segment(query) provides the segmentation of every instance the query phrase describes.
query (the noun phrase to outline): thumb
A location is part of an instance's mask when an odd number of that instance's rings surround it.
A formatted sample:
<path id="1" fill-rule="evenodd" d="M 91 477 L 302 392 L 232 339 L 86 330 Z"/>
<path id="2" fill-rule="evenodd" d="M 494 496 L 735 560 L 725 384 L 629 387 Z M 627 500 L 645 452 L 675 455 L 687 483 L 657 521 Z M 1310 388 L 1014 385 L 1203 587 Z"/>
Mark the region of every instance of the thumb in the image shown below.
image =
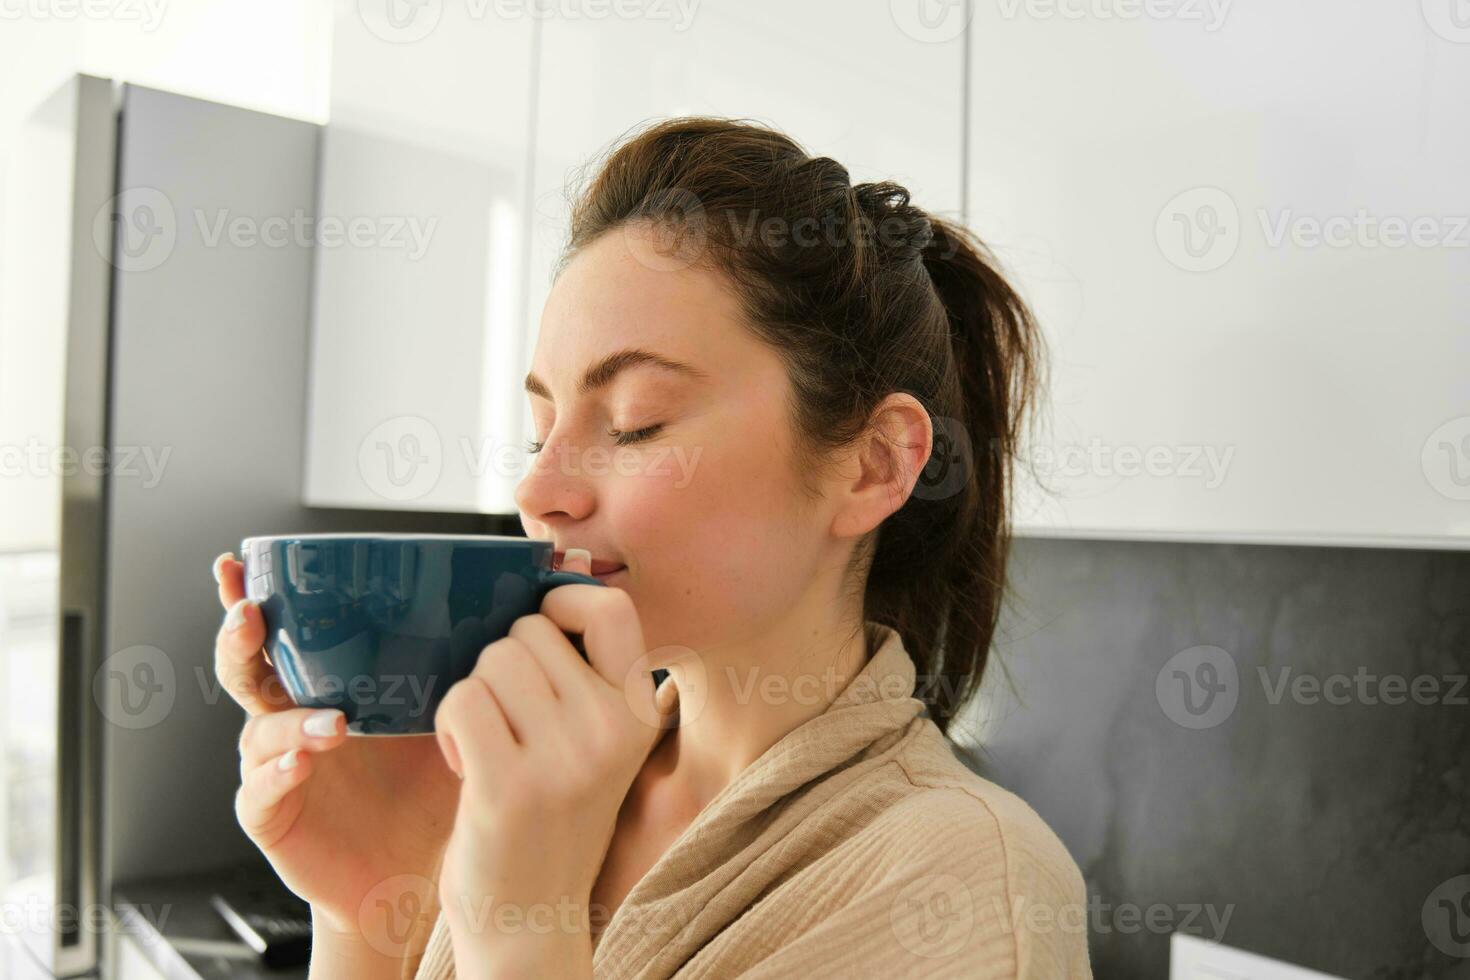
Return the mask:
<path id="1" fill-rule="evenodd" d="M 585 575 L 591 575 L 591 555 L 589 550 L 578 548 L 567 548 L 558 570 L 576 572 Z"/>

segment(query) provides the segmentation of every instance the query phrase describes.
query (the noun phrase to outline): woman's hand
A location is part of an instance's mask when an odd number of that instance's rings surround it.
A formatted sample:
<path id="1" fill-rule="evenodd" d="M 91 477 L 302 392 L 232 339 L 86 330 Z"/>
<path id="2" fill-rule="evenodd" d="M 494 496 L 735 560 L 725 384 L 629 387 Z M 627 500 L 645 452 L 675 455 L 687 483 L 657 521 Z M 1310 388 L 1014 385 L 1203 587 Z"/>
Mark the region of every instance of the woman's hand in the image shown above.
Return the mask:
<path id="1" fill-rule="evenodd" d="M 439 896 L 453 939 L 459 976 L 590 976 L 592 948 L 587 907 L 627 792 L 663 729 L 638 615 L 627 593 L 615 588 L 570 583 L 550 590 L 537 613 L 517 618 L 507 637 L 485 647 L 472 674 L 450 688 L 437 710 L 434 728 L 448 764 L 463 777 L 459 804 L 439 883 Z M 581 553 L 569 551 L 562 569 L 589 572 Z M 589 658 L 584 661 L 564 632 L 580 633 Z"/>
<path id="2" fill-rule="evenodd" d="M 327 734 L 308 733 L 303 724 L 318 711 L 294 706 L 264 655 L 265 628 L 258 606 L 243 598 L 242 563 L 224 554 L 214 564 L 220 602 L 230 613 L 216 636 L 215 669 L 222 686 L 248 713 L 239 741 L 241 783 L 235 802 L 237 820 L 291 890 L 311 904 L 314 924 L 350 941 L 365 940 L 378 953 L 403 957 L 421 953 L 432 923 L 435 892 L 432 879 L 451 830 L 461 783 L 446 765 L 434 739 L 425 737 L 385 738 L 348 737 L 341 711 L 321 713 Z M 393 908 L 392 921 L 384 921 L 384 907 Z M 400 914 L 418 909 L 418 919 Z"/>

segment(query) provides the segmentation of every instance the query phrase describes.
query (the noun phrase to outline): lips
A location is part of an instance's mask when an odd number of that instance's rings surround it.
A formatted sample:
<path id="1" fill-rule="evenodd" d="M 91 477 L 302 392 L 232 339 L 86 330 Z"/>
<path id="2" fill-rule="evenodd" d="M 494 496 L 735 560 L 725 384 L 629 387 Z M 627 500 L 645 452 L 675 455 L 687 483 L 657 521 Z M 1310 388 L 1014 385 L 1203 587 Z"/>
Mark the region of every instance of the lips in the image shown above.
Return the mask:
<path id="1" fill-rule="evenodd" d="M 623 563 L 608 559 L 593 557 L 591 563 L 591 574 L 595 577 L 602 576 L 626 567 Z M 552 555 L 552 569 L 560 569 L 565 555 L 564 550 L 555 550 Z"/>

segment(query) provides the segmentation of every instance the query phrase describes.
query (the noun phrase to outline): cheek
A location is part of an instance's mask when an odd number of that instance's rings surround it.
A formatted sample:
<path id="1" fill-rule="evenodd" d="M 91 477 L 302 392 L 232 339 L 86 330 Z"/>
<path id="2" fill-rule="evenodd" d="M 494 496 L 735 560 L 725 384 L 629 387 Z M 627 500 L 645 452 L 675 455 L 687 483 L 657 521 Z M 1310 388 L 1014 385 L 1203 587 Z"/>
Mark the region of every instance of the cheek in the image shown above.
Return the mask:
<path id="1" fill-rule="evenodd" d="M 755 435 L 769 428 L 753 428 L 718 441 L 669 443 L 662 459 L 650 452 L 647 466 L 636 476 L 619 480 L 615 492 L 602 498 L 610 523 L 618 529 L 618 539 L 637 567 L 636 588 L 640 605 L 648 615 L 683 617 L 698 609 L 701 616 L 720 618 L 724 611 L 748 615 L 771 603 L 768 593 L 789 602 L 793 594 L 786 578 L 807 565 L 800 554 L 811 536 L 796 512 L 797 491 L 782 441 Z"/>

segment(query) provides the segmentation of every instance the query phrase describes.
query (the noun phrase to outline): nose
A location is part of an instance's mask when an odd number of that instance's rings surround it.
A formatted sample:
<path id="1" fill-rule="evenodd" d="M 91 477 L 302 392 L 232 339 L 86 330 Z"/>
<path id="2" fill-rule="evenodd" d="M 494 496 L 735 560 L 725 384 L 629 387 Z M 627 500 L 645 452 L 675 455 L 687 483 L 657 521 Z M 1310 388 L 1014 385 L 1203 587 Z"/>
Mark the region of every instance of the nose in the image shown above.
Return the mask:
<path id="1" fill-rule="evenodd" d="M 524 524 L 535 522 L 548 526 L 587 519 L 595 508 L 595 498 L 592 483 L 561 447 L 570 443 L 552 441 L 550 436 L 542 449 L 531 457 L 532 463 L 528 473 L 516 486 L 514 497 Z"/>

